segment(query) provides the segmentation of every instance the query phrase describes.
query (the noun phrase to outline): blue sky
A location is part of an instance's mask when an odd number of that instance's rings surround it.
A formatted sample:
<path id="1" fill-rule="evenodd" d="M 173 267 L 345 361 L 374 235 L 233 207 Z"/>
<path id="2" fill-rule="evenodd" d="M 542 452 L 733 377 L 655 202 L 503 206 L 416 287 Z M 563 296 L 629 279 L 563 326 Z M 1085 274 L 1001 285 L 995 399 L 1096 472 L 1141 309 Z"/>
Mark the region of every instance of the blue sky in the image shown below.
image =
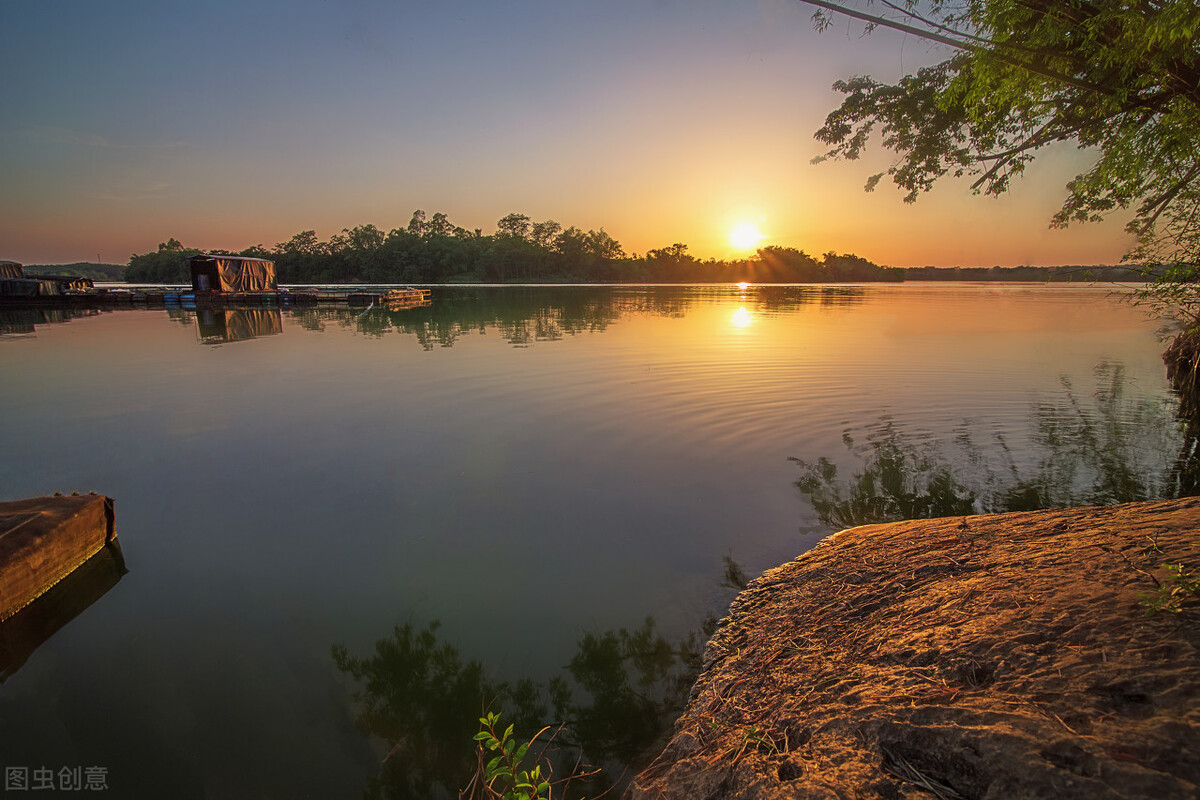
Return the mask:
<path id="1" fill-rule="evenodd" d="M 838 101 L 831 82 L 857 73 L 888 80 L 944 55 L 924 42 L 885 30 L 864 38 L 856 22 L 814 33 L 808 7 L 785 0 L 445 3 L 376 2 L 73 2 L 5 0 L 0 5 L 0 109 L 0 257 L 35 264 L 99 259 L 120 263 L 172 236 L 191 246 L 233 248 L 280 242 L 307 228 L 326 238 L 344 228 L 369 222 L 385 229 L 404 225 L 414 209 L 446 212 L 455 224 L 491 232 L 497 219 L 513 211 L 584 228 L 604 228 L 633 252 L 683 241 L 700 257 L 731 256 L 728 230 L 749 220 L 772 242 L 813 252 L 847 251 L 892 264 L 1113 263 L 1128 245 L 1119 222 L 1048 232 L 1047 222 L 1086 157 L 1065 147 L 1030 172 L 1010 198 L 972 197 L 963 184 L 949 183 L 910 207 L 889 187 L 864 195 L 864 178 L 890 160 L 877 151 L 864 163 L 810 164 L 820 148 L 811 135 Z"/>

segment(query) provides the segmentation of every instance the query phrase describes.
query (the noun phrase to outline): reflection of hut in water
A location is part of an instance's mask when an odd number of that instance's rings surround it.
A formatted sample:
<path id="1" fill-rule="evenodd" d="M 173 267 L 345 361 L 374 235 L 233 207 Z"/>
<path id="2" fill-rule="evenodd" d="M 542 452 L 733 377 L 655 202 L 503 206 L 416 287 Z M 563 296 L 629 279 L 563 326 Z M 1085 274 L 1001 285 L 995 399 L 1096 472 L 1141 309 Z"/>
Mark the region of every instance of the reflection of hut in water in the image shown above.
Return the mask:
<path id="1" fill-rule="evenodd" d="M 18 336 L 35 334 L 37 325 L 64 323 L 76 317 L 95 315 L 97 311 L 90 309 L 73 309 L 26 307 L 0 307 L 0 336 Z"/>
<path id="2" fill-rule="evenodd" d="M 277 291 L 275 266 L 273 261 L 248 257 L 207 254 L 201 254 L 188 258 L 193 290 L 199 292 L 244 293 Z"/>
<path id="3" fill-rule="evenodd" d="M 215 344 L 240 341 L 282 333 L 282 321 L 280 309 L 274 308 L 249 308 L 227 310 L 199 309 L 196 314 L 198 337 L 201 342 L 207 344 Z"/>
<path id="4" fill-rule="evenodd" d="M 42 321 L 39 309 L 9 308 L 0 309 L 0 336 L 29 335 L 34 334 L 36 330 L 36 324 Z"/>
<path id="5" fill-rule="evenodd" d="M 0 681 L 16 670 L 34 649 L 113 586 L 126 569 L 117 545 L 112 499 L 100 495 L 39 497 L 27 500 L 0 503 Z"/>

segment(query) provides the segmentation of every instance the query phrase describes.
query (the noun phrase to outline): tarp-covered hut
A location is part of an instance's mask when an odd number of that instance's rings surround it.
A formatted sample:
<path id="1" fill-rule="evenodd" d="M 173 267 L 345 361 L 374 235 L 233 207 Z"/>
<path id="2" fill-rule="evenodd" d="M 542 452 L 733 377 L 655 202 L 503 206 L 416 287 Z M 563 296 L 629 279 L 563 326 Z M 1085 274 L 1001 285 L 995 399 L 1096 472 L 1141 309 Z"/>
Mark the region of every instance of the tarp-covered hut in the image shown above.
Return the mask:
<path id="1" fill-rule="evenodd" d="M 193 291 L 231 292 L 260 292 L 277 290 L 274 261 L 256 258 L 236 256 L 201 254 L 188 258 L 191 274 Z"/>
<path id="2" fill-rule="evenodd" d="M 12 261 L 0 261 L 0 298 L 7 301 L 26 300 L 59 296 L 72 292 L 80 292 L 90 290 L 94 284 L 91 279 L 75 276 L 24 275 L 23 268 L 20 263 Z"/>
<path id="3" fill-rule="evenodd" d="M 61 284 L 51 279 L 37 278 L 0 278 L 0 296 L 7 298 L 33 298 L 54 296 L 64 294 L 64 290 Z"/>

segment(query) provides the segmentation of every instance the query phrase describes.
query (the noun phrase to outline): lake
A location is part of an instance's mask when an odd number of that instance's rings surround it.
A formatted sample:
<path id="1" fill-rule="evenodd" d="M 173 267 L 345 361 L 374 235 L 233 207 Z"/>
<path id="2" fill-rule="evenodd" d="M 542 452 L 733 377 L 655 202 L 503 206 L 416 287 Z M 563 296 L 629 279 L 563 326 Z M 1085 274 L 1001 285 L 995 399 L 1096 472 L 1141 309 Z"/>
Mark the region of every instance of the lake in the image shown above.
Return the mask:
<path id="1" fill-rule="evenodd" d="M 613 774 L 653 750 L 691 678 L 707 620 L 724 612 L 738 580 L 802 554 L 831 530 L 914 506 L 978 511 L 1166 496 L 1179 491 L 1178 460 L 1186 444 L 1161 359 L 1160 323 L 1107 288 L 1084 285 L 912 284 L 740 287 L 437 287 L 430 307 L 391 312 L 371 310 L 0 312 L 0 481 L 5 499 L 90 490 L 115 497 L 118 534 L 128 573 L 28 657 L 0 686 L 0 764 L 27 768 L 102 767 L 112 796 L 235 797 L 346 797 L 389 788 L 394 796 L 431 796 L 466 784 L 483 692 L 509 717 L 530 725 L 568 714 L 573 740 Z M 928 501 L 937 476 L 950 476 L 953 504 Z"/>

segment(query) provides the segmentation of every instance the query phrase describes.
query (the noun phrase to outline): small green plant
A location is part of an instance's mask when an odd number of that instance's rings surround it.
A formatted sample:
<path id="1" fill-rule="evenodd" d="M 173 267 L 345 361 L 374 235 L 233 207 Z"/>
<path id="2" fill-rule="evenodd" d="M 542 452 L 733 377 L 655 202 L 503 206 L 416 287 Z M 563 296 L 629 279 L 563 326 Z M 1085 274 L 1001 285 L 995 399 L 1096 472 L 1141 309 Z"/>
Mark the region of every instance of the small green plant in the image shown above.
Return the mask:
<path id="1" fill-rule="evenodd" d="M 1163 612 L 1172 613 L 1181 613 L 1184 600 L 1200 594 L 1200 573 L 1185 568 L 1183 564 L 1162 563 L 1162 567 L 1167 570 L 1167 577 L 1158 582 L 1157 592 L 1152 594 L 1142 594 L 1140 603 L 1147 615 Z"/>
<path id="2" fill-rule="evenodd" d="M 755 726 L 750 726 L 742 732 L 740 747 L 734 751 L 733 762 L 737 762 L 747 750 L 764 751 L 772 755 L 779 755 L 778 746 L 770 735 L 762 729 Z"/>
<path id="3" fill-rule="evenodd" d="M 522 769 L 522 764 L 529 748 L 548 728 L 544 728 L 527 743 L 519 744 L 512 738 L 513 724 L 499 734 L 499 714 L 490 712 L 480 719 L 481 729 L 474 737 L 481 747 L 495 754 L 483 769 L 483 785 L 486 797 L 498 800 L 550 800 L 551 785 L 543 774 L 541 764 L 536 764 L 530 769 Z"/>

